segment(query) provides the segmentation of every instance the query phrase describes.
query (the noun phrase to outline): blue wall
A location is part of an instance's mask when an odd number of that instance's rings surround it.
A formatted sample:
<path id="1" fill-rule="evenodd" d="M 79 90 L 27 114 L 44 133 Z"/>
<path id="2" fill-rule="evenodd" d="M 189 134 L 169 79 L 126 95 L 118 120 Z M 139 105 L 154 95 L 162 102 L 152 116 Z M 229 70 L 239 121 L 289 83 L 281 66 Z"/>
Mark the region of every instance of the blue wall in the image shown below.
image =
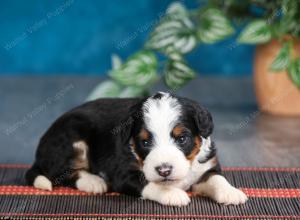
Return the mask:
<path id="1" fill-rule="evenodd" d="M 0 74 L 101 74 L 105 74 L 110 68 L 110 58 L 112 53 L 119 54 L 123 59 L 141 47 L 151 28 L 151 23 L 160 17 L 171 0 L 85 0 L 0 0 Z M 252 67 L 253 47 L 238 45 L 232 39 L 213 45 L 202 45 L 188 57 L 191 64 L 199 73 L 208 74 L 239 75 L 252 73 Z M 194 7 L 196 0 L 186 0 L 189 7 Z"/>

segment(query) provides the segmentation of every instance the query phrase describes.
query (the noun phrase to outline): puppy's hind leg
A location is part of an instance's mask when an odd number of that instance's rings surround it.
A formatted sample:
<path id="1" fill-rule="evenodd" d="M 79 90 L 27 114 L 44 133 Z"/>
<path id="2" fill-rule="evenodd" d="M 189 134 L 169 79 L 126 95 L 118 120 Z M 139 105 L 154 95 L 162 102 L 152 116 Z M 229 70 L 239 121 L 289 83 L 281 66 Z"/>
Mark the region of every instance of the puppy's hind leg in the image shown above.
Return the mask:
<path id="1" fill-rule="evenodd" d="M 46 176 L 42 175 L 41 174 L 38 167 L 37 167 L 35 163 L 27 172 L 26 175 L 27 182 L 31 185 L 32 185 L 36 188 L 44 190 L 52 191 L 52 187 L 53 189 L 52 183 Z"/>
<path id="2" fill-rule="evenodd" d="M 106 192 L 107 192 L 107 186 L 104 179 L 97 175 L 92 174 L 88 172 L 89 168 L 88 161 L 88 145 L 83 141 L 78 141 L 73 144 L 74 149 L 76 153 L 76 157 L 74 159 L 72 165 L 74 170 L 75 168 L 76 172 L 76 177 L 75 184 L 76 188 L 82 191 L 90 193 L 97 193 L 102 194 Z"/>
<path id="3" fill-rule="evenodd" d="M 107 187 L 104 179 L 99 176 L 89 173 L 88 146 L 84 140 L 80 140 L 73 142 L 64 135 L 56 135 L 55 138 L 42 139 L 42 140 L 38 148 L 36 161 L 26 174 L 27 183 L 39 189 L 48 190 L 52 190 L 56 186 L 72 186 L 82 191 L 94 193 L 103 193 L 107 191 Z"/>

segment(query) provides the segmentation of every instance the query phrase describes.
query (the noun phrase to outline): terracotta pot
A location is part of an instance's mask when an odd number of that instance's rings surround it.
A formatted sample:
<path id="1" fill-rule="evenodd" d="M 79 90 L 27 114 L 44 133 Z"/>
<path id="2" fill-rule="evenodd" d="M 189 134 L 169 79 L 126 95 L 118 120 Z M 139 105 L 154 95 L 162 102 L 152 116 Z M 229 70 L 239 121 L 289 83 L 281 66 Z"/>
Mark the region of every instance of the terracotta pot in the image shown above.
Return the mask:
<path id="1" fill-rule="evenodd" d="M 281 47 L 281 43 L 275 39 L 269 43 L 262 45 L 258 46 L 256 49 L 254 67 L 254 77 L 255 89 L 258 106 L 261 111 L 277 115 L 296 116 L 300 116 L 300 89 L 297 88 L 290 79 L 286 71 L 274 73 L 270 71 L 270 66 L 272 62 L 278 53 Z M 292 54 L 299 57 L 300 55 L 300 40 L 294 40 L 294 46 Z"/>

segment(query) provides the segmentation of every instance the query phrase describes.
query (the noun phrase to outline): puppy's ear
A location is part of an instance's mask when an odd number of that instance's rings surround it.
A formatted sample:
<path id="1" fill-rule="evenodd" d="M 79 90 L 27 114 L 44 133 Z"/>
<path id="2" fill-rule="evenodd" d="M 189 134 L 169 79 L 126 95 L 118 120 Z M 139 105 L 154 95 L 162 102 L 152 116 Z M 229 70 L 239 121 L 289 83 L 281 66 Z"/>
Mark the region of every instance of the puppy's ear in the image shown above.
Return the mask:
<path id="1" fill-rule="evenodd" d="M 141 119 L 143 114 L 142 112 L 141 105 L 142 107 L 141 103 L 139 103 L 131 107 L 127 116 L 125 116 L 121 123 L 121 127 L 120 132 L 122 143 L 126 144 L 129 143 L 129 142 L 135 131 L 136 127 L 136 125 L 140 119 Z"/>
<path id="2" fill-rule="evenodd" d="M 198 129 L 199 133 L 202 137 L 206 138 L 211 135 L 214 126 L 213 123 L 212 117 L 208 110 L 202 107 L 197 104 L 195 107 L 196 112 L 195 117 L 194 115 L 196 125 Z"/>
<path id="3" fill-rule="evenodd" d="M 213 122 L 212 117 L 208 110 L 202 107 L 196 102 L 195 101 L 184 98 L 182 100 L 183 106 L 184 104 L 187 108 L 189 113 L 190 113 L 190 117 L 192 117 L 194 121 L 196 127 L 200 136 L 207 138 L 212 133 L 213 129 Z"/>
<path id="4" fill-rule="evenodd" d="M 132 133 L 134 121 L 133 117 L 130 114 L 130 116 L 126 118 L 123 120 L 122 120 L 120 128 L 120 136 L 122 144 L 128 144 L 130 140 L 131 136 L 132 138 Z"/>

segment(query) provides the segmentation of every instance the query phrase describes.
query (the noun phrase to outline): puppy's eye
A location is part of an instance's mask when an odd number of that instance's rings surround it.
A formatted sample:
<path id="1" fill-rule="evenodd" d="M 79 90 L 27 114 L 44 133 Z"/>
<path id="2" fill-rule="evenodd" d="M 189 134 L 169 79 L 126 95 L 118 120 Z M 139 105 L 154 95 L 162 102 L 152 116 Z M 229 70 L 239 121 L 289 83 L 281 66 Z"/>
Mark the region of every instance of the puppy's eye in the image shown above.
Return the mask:
<path id="1" fill-rule="evenodd" d="M 181 136 L 177 138 L 176 137 L 176 141 L 175 139 L 176 143 L 180 144 L 181 145 L 185 144 L 186 142 L 187 144 L 188 137 L 184 135 L 182 136 Z"/>
<path id="2" fill-rule="evenodd" d="M 142 140 L 142 145 L 145 147 L 150 147 L 151 146 L 151 142 L 148 140 Z"/>

